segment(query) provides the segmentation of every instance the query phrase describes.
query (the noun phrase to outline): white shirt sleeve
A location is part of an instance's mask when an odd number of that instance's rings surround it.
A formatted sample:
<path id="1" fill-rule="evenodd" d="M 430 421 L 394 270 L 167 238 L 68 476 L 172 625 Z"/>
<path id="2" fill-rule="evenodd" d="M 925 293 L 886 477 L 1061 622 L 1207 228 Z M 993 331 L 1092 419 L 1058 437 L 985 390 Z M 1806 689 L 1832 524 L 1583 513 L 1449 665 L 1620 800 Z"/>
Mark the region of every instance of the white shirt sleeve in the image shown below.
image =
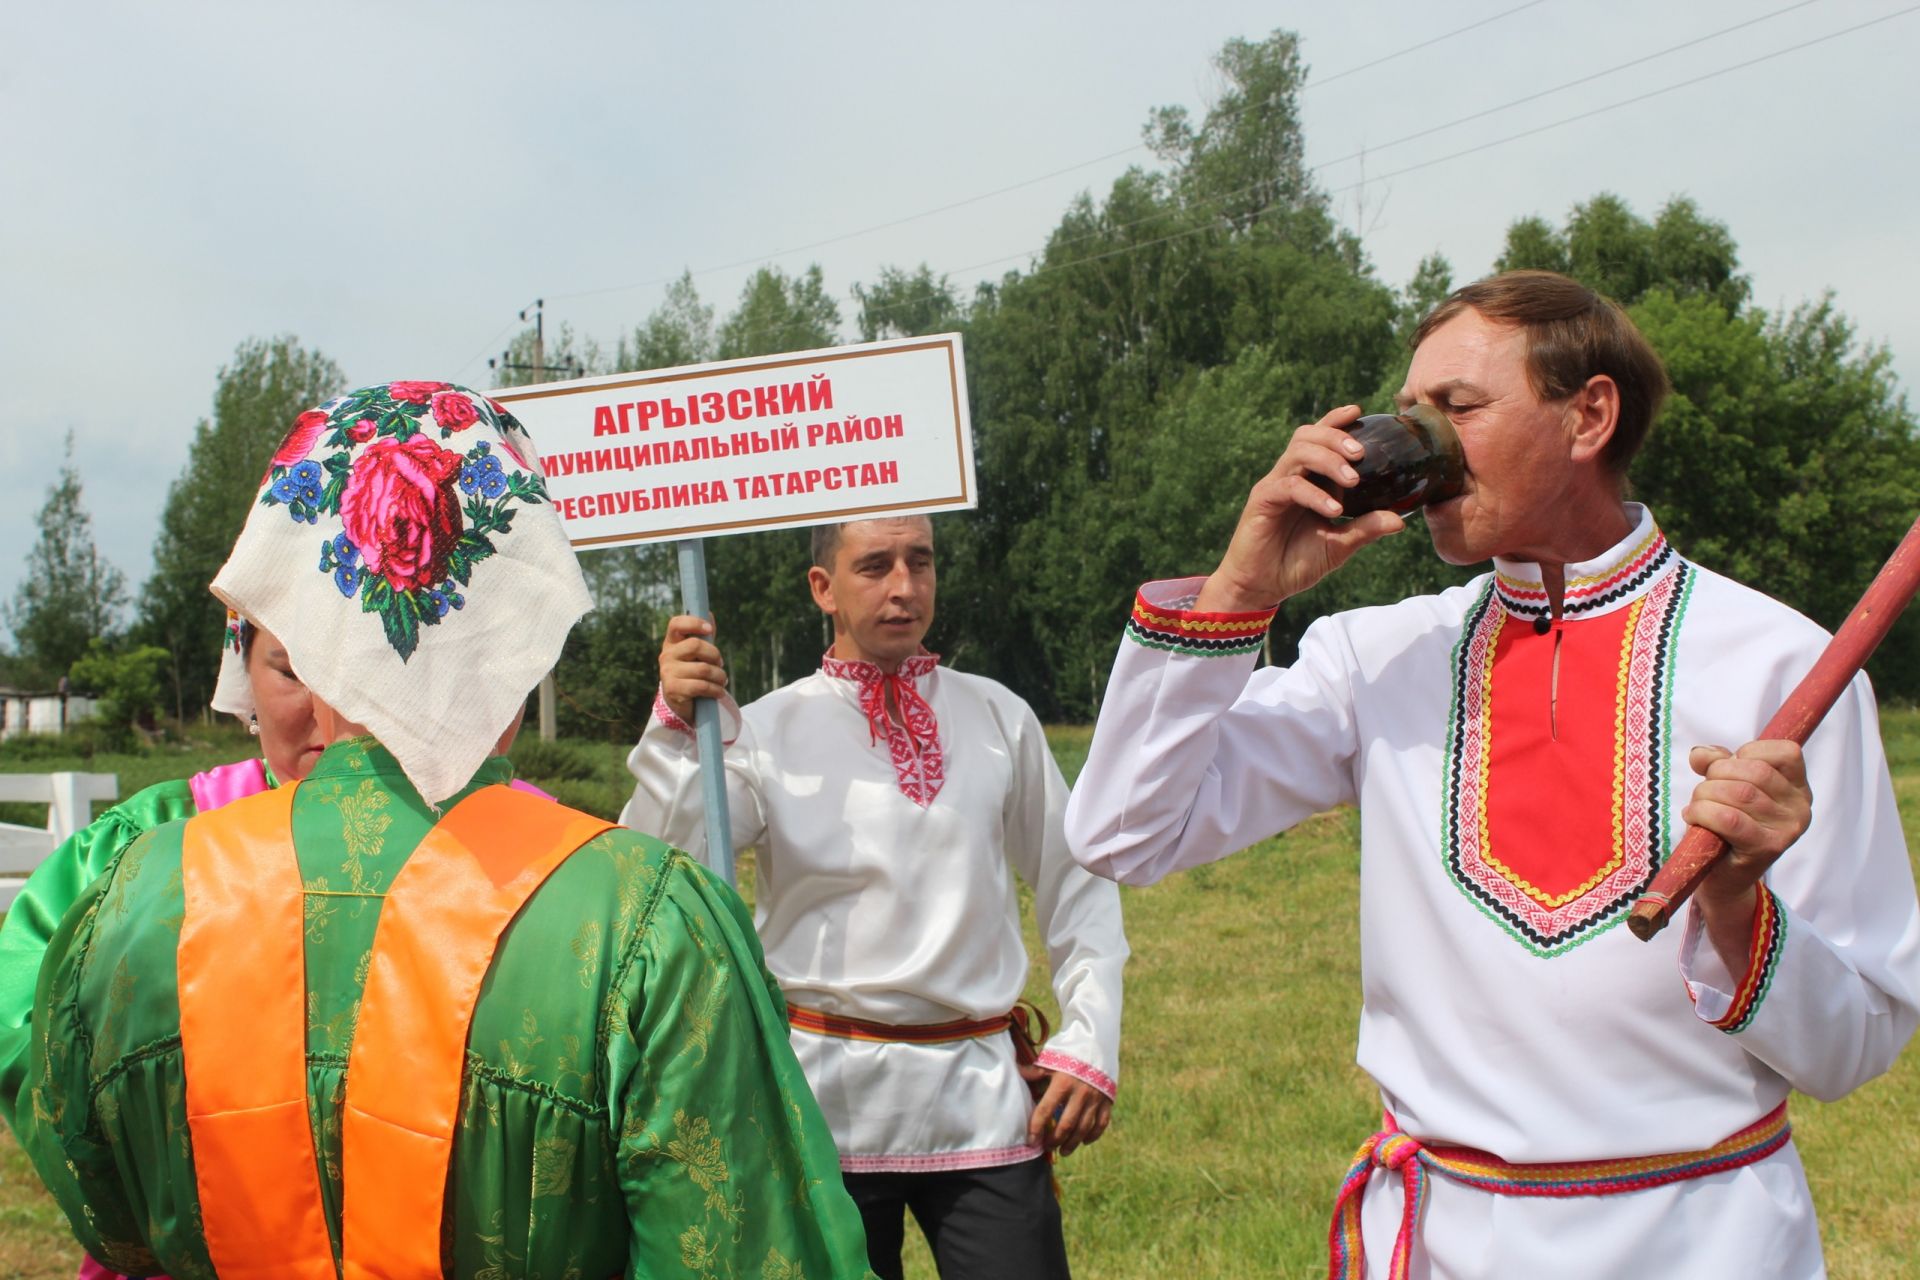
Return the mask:
<path id="1" fill-rule="evenodd" d="M 1299 659 L 1290 667 L 1254 670 L 1258 642 L 1273 614 L 1202 614 L 1188 608 L 1201 579 L 1148 584 L 1142 589 L 1109 682 L 1087 762 L 1067 808 L 1066 833 L 1076 858 L 1094 873 L 1126 883 L 1150 884 L 1177 870 L 1220 859 L 1331 807 L 1356 801 L 1354 766 L 1358 750 L 1349 673 L 1353 658 L 1345 635 L 1331 618 L 1315 622 L 1301 639 Z M 1253 638 L 1252 644 L 1220 638 L 1224 630 Z"/>
<path id="2" fill-rule="evenodd" d="M 691 728 L 672 714 L 662 698 L 656 698 L 654 713 L 626 762 L 637 783 L 633 794 L 619 816 L 619 824 L 652 835 L 690 853 L 710 867 L 705 834 L 705 811 L 696 738 Z M 737 850 L 759 844 L 765 836 L 765 809 L 752 733 L 736 703 L 729 696 L 721 701 L 721 719 L 732 844 Z"/>
<path id="3" fill-rule="evenodd" d="M 1735 1036 L 1745 1050 L 1803 1092 L 1828 1101 L 1887 1071 L 1920 1022 L 1920 905 L 1883 750 L 1871 688 L 1862 674 L 1808 742 L 1806 757 L 1815 813 L 1808 831 L 1771 867 L 1755 923 L 1746 976 L 1737 984 L 1704 933 L 1698 910 L 1690 906 L 1679 961 L 1699 1018 Z"/>
<path id="4" fill-rule="evenodd" d="M 1123 969 L 1128 956 L 1118 886 L 1089 874 L 1073 860 L 1066 843 L 1064 823 L 1068 789 L 1035 715 L 1022 703 L 1020 720 L 1014 731 L 1014 778 L 1004 814 L 1008 855 L 1019 875 L 1033 888 L 1035 917 L 1048 953 L 1053 990 L 1063 1019 L 1043 1048 L 1037 1065 L 1082 1079 L 1112 1098 L 1117 1093 Z"/>

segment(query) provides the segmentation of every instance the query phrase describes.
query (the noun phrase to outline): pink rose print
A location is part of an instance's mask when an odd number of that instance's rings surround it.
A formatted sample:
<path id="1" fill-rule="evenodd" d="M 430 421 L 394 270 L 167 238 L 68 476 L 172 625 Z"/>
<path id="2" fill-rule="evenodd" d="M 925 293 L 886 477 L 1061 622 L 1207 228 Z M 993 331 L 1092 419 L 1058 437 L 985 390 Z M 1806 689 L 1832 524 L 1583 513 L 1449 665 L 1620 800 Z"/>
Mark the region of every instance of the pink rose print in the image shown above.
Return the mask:
<path id="1" fill-rule="evenodd" d="M 307 457 L 328 420 L 328 415 L 320 410 L 309 410 L 299 415 L 271 460 L 270 467 L 290 466 Z"/>
<path id="2" fill-rule="evenodd" d="M 516 428 L 510 428 L 503 426 L 500 432 L 500 442 L 521 470 L 538 472 L 529 462 L 526 455 L 532 453 L 531 442 Z M 522 449 L 523 443 L 527 448 Z"/>
<path id="3" fill-rule="evenodd" d="M 432 398 L 432 414 L 437 424 L 447 431 L 461 431 L 471 426 L 479 419 L 478 411 L 466 395 L 455 391 L 446 391 L 435 394 Z"/>
<path id="4" fill-rule="evenodd" d="M 447 390 L 451 384 L 443 382 L 409 381 L 401 381 L 388 384 L 388 390 L 394 400 L 420 404 L 427 404 L 436 393 Z"/>
<path id="5" fill-rule="evenodd" d="M 455 486 L 463 458 L 419 434 L 402 443 L 389 438 L 375 441 L 354 464 L 340 502 L 340 515 L 348 537 L 361 553 L 367 571 L 381 574 L 395 590 L 430 589 L 445 578 L 447 560 L 465 528 Z"/>
<path id="6" fill-rule="evenodd" d="M 354 443 L 364 443 L 372 438 L 376 433 L 376 423 L 371 418 L 364 418 L 355 422 L 348 430 L 349 439 Z"/>

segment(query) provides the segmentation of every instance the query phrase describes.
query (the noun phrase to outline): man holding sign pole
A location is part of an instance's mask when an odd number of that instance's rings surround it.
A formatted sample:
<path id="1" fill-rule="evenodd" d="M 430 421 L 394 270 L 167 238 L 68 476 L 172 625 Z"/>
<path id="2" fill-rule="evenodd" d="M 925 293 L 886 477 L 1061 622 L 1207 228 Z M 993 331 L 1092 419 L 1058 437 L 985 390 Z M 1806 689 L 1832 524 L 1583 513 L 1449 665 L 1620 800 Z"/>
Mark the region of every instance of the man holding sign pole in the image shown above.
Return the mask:
<path id="1" fill-rule="evenodd" d="M 675 617 L 662 646 L 656 714 L 628 760 L 638 784 L 621 820 L 692 848 L 705 847 L 692 724 L 695 698 L 722 701 L 729 816 L 735 845 L 758 848 L 756 921 L 768 964 L 788 1000 L 794 1048 L 833 1131 L 848 1186 L 864 1215 L 873 1270 L 897 1278 L 906 1209 L 922 1224 L 943 1277 L 1063 1277 L 1069 1273 L 1048 1160 L 1101 1137 L 1116 1089 L 1122 969 L 1127 954 L 1116 889 L 1074 865 L 1062 835 L 1066 788 L 1032 710 L 997 682 L 944 669 L 920 644 L 934 618 L 935 574 L 931 521 L 919 515 L 817 527 L 808 586 L 835 633 L 820 670 L 743 708 L 732 702 L 712 621 Z M 1014 874 L 1031 886 L 1064 1024 L 1050 1039 L 1017 1003 L 1028 975 Z"/>

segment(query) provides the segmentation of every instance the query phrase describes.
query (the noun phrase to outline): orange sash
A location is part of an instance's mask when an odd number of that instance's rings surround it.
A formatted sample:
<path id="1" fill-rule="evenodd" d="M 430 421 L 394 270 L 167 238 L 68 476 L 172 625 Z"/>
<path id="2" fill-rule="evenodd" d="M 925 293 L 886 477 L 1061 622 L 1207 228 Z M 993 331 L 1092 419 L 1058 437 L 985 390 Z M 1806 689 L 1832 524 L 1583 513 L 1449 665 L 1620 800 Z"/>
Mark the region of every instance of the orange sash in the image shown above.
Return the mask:
<path id="1" fill-rule="evenodd" d="M 183 839 L 182 872 L 185 910 L 176 957 L 187 1115 L 206 1246 L 215 1268 L 222 1277 L 292 1277 L 296 1280 L 335 1280 L 334 1260 L 323 1211 L 307 1098 L 303 890 L 289 835 L 293 787 L 282 787 L 188 820 Z"/>
<path id="2" fill-rule="evenodd" d="M 500 936 L 538 886 L 568 855 L 612 824 L 506 787 L 488 787 L 457 804 L 424 838 L 389 888 L 377 928 L 350 1055 L 343 1127 L 343 1270 L 349 1280 L 440 1277 L 443 1204 L 471 1016 Z M 270 811 L 250 801 L 210 815 L 219 825 L 187 838 L 188 909 L 180 956 L 183 1051 L 188 1059 L 189 1114 L 208 1248 L 220 1274 L 333 1277 L 306 1106 L 303 899 L 290 839 L 290 792 Z M 226 1124 L 235 1109 L 248 1109 L 246 1130 L 203 1151 L 199 1110 Z M 223 1108 L 195 1107 L 195 1064 L 205 1093 Z M 233 902 L 239 909 L 197 916 L 201 912 Z M 219 876 L 225 900 L 204 886 Z M 224 862 L 211 861 L 209 849 L 227 850 Z"/>

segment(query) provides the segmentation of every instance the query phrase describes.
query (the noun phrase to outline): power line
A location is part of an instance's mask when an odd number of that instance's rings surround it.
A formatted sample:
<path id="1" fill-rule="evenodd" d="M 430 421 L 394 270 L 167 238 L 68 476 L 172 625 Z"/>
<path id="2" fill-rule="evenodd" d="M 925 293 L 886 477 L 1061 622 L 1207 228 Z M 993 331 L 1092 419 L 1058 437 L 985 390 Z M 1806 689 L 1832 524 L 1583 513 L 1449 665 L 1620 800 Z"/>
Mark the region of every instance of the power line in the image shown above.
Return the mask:
<path id="1" fill-rule="evenodd" d="M 1335 74 L 1310 81 L 1304 88 L 1314 88 L 1385 64 L 1399 58 L 1424 49 L 1534 7 L 1546 0 L 1530 0 L 1525 3 L 1483 19 Z"/>
<path id="2" fill-rule="evenodd" d="M 1798 0 L 1782 8 L 1685 41 L 1519 98 L 1405 135 L 1374 147 L 1364 149 L 1313 166 L 1316 171 L 1433 134 L 1586 84 L 1806 7 L 1822 0 Z"/>
<path id="3" fill-rule="evenodd" d="M 1816 3 L 1821 0 L 1799 0 L 1782 8 L 1720 29 L 1610 67 L 1386 142 L 1376 147 L 1317 163 L 1303 171 L 1313 175 L 1339 164 L 1408 142 L 1582 85 Z M 1268 182 L 1257 182 L 1172 208 L 1164 209 L 1129 222 L 1049 243 L 1044 248 L 1058 251 L 1088 241 L 1105 239 L 1133 228 L 1228 201 L 1266 187 Z M 1025 257 L 1040 250 L 1027 250 L 979 265 L 986 266 L 999 265 Z M 1363 183 L 1355 183 L 1324 194 L 1333 195 L 1352 190 Z M 1372 181 L 1382 181 L 1397 174 L 1387 174 Z M 979 268 L 960 268 L 961 274 Z"/>
<path id="4" fill-rule="evenodd" d="M 1058 178 L 1148 148 L 1142 141 L 1011 184 L 877 224 L 781 250 L 684 273 L 693 278 L 756 265 L 882 231 L 958 209 Z M 1548 0 L 1527 0 L 1527 2 L 1340 72 L 1309 81 L 1299 89 L 1302 93 L 1384 64 L 1535 7 Z M 553 295 L 557 301 L 587 298 L 670 283 L 677 275 Z M 1280 95 L 1271 95 L 1221 115 L 1227 119 L 1268 104 Z"/>
<path id="5" fill-rule="evenodd" d="M 687 277 L 695 278 L 762 263 L 842 242 L 964 207 L 1052 179 L 1139 150 L 1142 143 L 1131 146 L 1041 175 L 933 208 L 867 227 L 770 253 L 686 272 Z M 627 291 L 668 283 L 681 277 L 673 276 L 554 295 L 557 300 L 571 300 Z"/>
<path id="6" fill-rule="evenodd" d="M 468 368 L 487 354 L 504 336 L 515 328 L 521 322 L 515 321 L 504 326 L 492 337 L 485 343 L 477 353 L 455 368 L 454 375 L 456 379 L 460 378 Z"/>
<path id="7" fill-rule="evenodd" d="M 1410 165 L 1381 176 L 1377 180 L 1386 180 L 1467 156 L 1660 96 L 1827 42 L 1920 10 L 1920 3 L 1709 72 L 1542 125 L 1429 160 Z M 1359 182 L 1326 193 L 1331 195 L 1354 189 Z"/>
<path id="8" fill-rule="evenodd" d="M 1697 76 L 1494 140 L 1326 191 L 1323 195 L 1334 196 L 1549 131 L 1817 45 L 1916 11 L 1918 4 Z M 1365 155 L 1409 142 L 1598 80 L 1813 5 L 1821 0 L 1798 0 L 1786 6 L 1524 96 L 1308 168 L 1305 173 L 1315 173 Z M 1145 144 L 1136 144 L 1086 161 L 915 214 L 769 254 L 684 273 L 689 278 L 750 266 L 836 243 L 967 206 L 1142 149 Z M 1257 183 L 1076 237 L 957 268 L 941 275 L 966 274 L 1027 259 L 1047 249 L 1064 249 L 1091 240 L 1104 239 L 1142 225 L 1230 200 L 1267 184 Z M 1303 91 L 1369 69 L 1537 6 L 1547 0 L 1530 1 L 1303 86 Z M 1211 224 L 1068 262 L 1034 267 L 1030 275 L 1134 252 L 1214 229 Z M 678 276 L 555 295 L 556 299 L 575 299 L 631 290 L 672 281 Z M 934 295 L 925 293 L 873 308 L 861 308 L 864 315 L 883 315 Z M 1272 100 L 1271 96 L 1235 109 L 1229 116 L 1251 110 Z M 1253 210 L 1256 215 L 1273 209 L 1277 202 Z M 482 352 L 499 340 L 497 334 Z"/>
<path id="9" fill-rule="evenodd" d="M 1629 106 L 1769 61 L 1920 11 L 1920 3 L 1697 76 L 1442 156 L 1411 164 L 1371 179 L 1366 179 L 1322 193 L 1330 197 L 1355 189 L 1369 181 L 1383 181 L 1439 165 Z M 1069 261 L 1035 266 L 1026 278 L 1144 250 L 1187 237 L 1220 229 L 1211 222 L 1134 245 L 1128 245 Z M 1030 250 L 957 269 L 949 274 L 966 274 L 1032 256 L 1037 250 Z M 882 314 L 933 296 L 929 293 L 868 310 L 862 314 Z M 1262 214 L 1277 206 L 1277 201 L 1253 212 Z M 1245 194 L 1243 190 L 1207 200 L 1212 203 L 1235 194 Z M 1118 231 L 1151 219 L 1144 219 L 1111 230 Z"/>
<path id="10" fill-rule="evenodd" d="M 1341 194 L 1355 189 L 1368 181 L 1382 181 L 1465 156 L 1603 113 L 1734 71 L 1814 45 L 1911 12 L 1920 5 L 1886 15 L 1867 22 L 1794 45 L 1696 77 L 1628 98 L 1601 107 L 1482 144 L 1435 159 L 1422 162 L 1378 176 L 1329 190 L 1323 194 L 1330 196 Z M 1103 239 L 1148 223 L 1223 202 L 1258 189 L 1265 184 L 1251 184 L 1178 207 L 1161 211 L 1143 218 L 1047 245 L 1041 248 L 1067 248 L 1090 240 Z M 1039 267 L 1029 274 L 1038 274 L 1044 271 L 1111 256 L 1113 252 L 1129 252 L 1150 247 L 1184 235 L 1197 234 L 1212 227 L 1203 228 L 1192 228 L 1172 236 L 1163 238 L 1088 258 L 1077 259 L 1072 263 L 1062 263 Z M 959 268 L 950 274 L 963 274 L 1009 263 L 1031 256 L 1042 249 L 1031 249 Z M 1515 105 L 1536 99 L 1568 86 L 1564 85 L 1494 108 L 1422 132 L 1429 133 Z M 1354 157 L 1348 156 L 1311 167 L 1307 172 L 1317 172 L 1321 169 Z M 904 299 L 885 308 L 875 308 L 876 313 L 909 303 L 918 299 Z M 1601 72 L 1567 84 L 1581 83 L 1610 72 Z M 1788 6 L 1789 10 L 1816 0 L 1800 0 L 1799 4 Z M 1274 205 L 1266 205 L 1253 212 L 1262 213 L 1272 209 Z M 1714 34 L 1721 34 L 1752 23 L 1747 22 Z M 1772 17 L 1788 10 L 1781 10 L 1765 16 Z M 1611 69 L 1616 70 L 1635 63 L 1627 63 Z M 1383 144 L 1389 146 L 1408 139 L 1400 139 L 1393 143 Z M 1661 56 L 1655 53 L 1647 58 Z M 1634 62 L 1646 61 L 1645 57 Z M 1685 46 L 1674 46 L 1675 50 Z M 1695 40 L 1686 43 L 1699 43 Z M 1750 20 L 1761 21 L 1765 18 Z"/>

